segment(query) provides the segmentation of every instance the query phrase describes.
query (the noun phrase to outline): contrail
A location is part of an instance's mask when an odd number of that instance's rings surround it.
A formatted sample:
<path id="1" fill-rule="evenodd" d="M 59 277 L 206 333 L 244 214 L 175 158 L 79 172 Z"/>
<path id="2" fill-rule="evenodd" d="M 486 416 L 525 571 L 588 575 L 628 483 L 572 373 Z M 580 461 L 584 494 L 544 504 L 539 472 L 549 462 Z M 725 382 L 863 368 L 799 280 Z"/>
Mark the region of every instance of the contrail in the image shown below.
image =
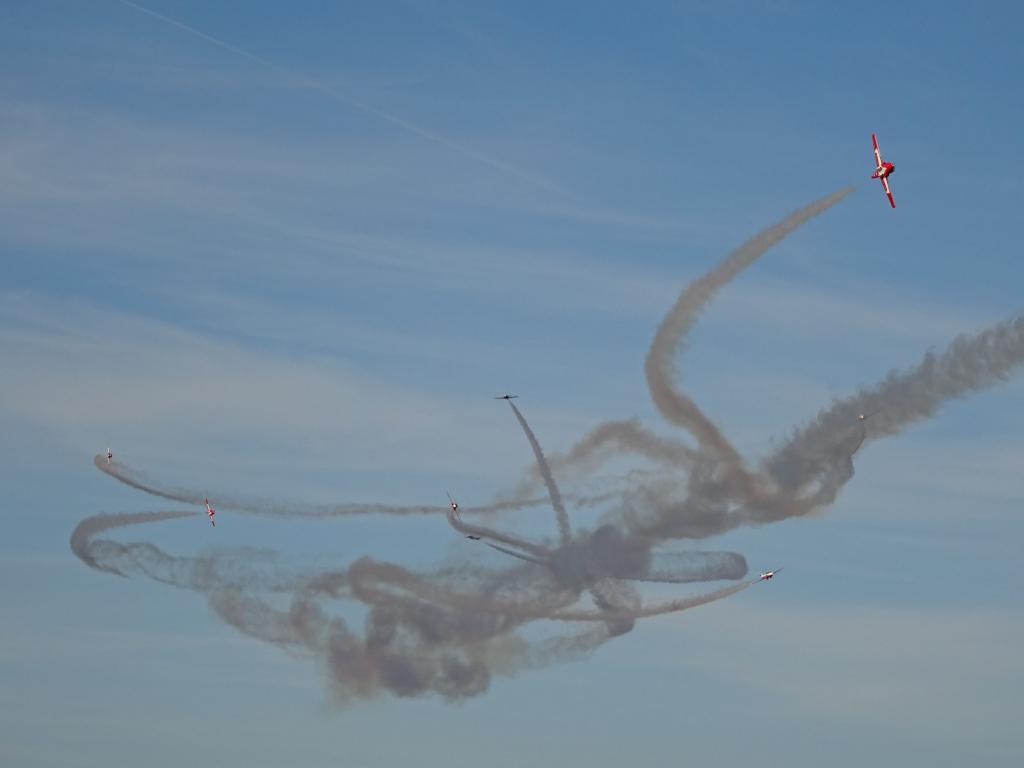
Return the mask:
<path id="1" fill-rule="evenodd" d="M 310 82 L 284 67 L 175 19 L 128 0 L 117 0 L 122 4 L 201 39 L 224 50 L 258 64 L 288 78 L 302 80 L 306 86 L 348 107 L 359 110 L 383 120 L 419 137 L 514 177 L 519 180 L 562 196 L 567 196 L 566 192 L 545 179 L 527 173 L 507 163 L 455 142 L 450 139 L 365 103 L 331 86 L 318 82 Z"/>

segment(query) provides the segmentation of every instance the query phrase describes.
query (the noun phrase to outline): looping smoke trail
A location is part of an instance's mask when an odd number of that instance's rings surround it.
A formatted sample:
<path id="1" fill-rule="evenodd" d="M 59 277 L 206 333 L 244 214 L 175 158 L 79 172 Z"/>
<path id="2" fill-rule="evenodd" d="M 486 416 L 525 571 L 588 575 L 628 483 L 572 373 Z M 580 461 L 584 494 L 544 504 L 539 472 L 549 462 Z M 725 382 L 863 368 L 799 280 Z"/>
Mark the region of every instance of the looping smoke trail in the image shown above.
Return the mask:
<path id="1" fill-rule="evenodd" d="M 824 197 L 793 213 L 758 234 L 735 250 L 715 268 L 687 286 L 658 328 L 645 361 L 645 373 L 652 400 L 664 418 L 690 431 L 703 449 L 727 465 L 751 495 L 757 494 L 750 477 L 743 470 L 742 458 L 720 431 L 701 411 L 693 401 L 678 391 L 675 385 L 674 359 L 700 312 L 722 287 L 769 249 L 810 219 L 831 207 L 853 191 L 854 187 L 847 187 Z"/>
<path id="2" fill-rule="evenodd" d="M 568 519 L 559 488 L 539 442 L 521 412 L 510 399 L 510 405 L 533 450 L 537 470 L 544 481 L 561 530 L 561 547 L 541 558 L 536 551 L 528 555 L 486 541 L 491 548 L 522 560 L 545 565 L 563 588 L 573 589 L 576 596 L 585 589 L 606 618 L 608 631 L 613 637 L 631 631 L 635 622 L 629 612 L 642 610 L 640 594 L 622 580 L 636 580 L 681 583 L 689 581 L 708 581 L 726 578 L 741 578 L 748 572 L 745 560 L 734 553 L 688 553 L 675 555 L 675 569 L 668 567 L 665 556 L 661 557 L 660 570 L 652 570 L 651 541 L 626 537 L 615 527 L 607 525 L 573 542 Z M 449 521 L 457 521 L 457 516 L 453 510 L 449 512 Z M 548 614 L 546 618 L 554 618 L 556 614 Z M 679 571 L 680 560 L 685 568 Z"/>
<path id="3" fill-rule="evenodd" d="M 593 469 L 596 462 L 613 455 L 632 453 L 644 458 L 677 468 L 686 467 L 699 457 L 699 452 L 683 443 L 656 435 L 643 427 L 637 419 L 604 422 L 575 443 L 564 456 L 547 457 L 552 470 Z"/>
<path id="4" fill-rule="evenodd" d="M 607 422 L 582 439 L 555 465 L 585 477 L 608 458 L 625 455 L 655 462 L 660 471 L 631 474 L 618 509 L 609 510 L 596 530 L 571 533 L 566 512 L 560 546 L 548 548 L 487 527 L 466 525 L 451 511 L 448 523 L 464 534 L 480 535 L 489 547 L 519 560 L 516 567 L 498 571 L 457 563 L 431 573 L 415 573 L 400 566 L 363 558 L 342 569 L 290 574 L 271 553 L 239 551 L 176 559 L 149 543 L 126 544 L 95 538 L 101 531 L 196 514 L 169 512 L 87 518 L 72 533 L 71 548 L 89 567 L 122 575 L 138 574 L 202 593 L 220 617 L 245 633 L 322 663 L 339 702 L 386 692 L 402 697 L 434 693 L 452 701 L 483 692 L 493 677 L 585 655 L 644 618 L 684 610 L 732 595 L 758 582 L 749 580 L 702 594 L 646 605 L 632 583 L 651 581 L 676 583 L 745 578 L 747 565 L 741 554 L 726 552 L 664 553 L 653 548 L 671 539 L 710 537 L 743 525 L 763 524 L 826 509 L 854 474 L 853 457 L 868 439 L 894 434 L 935 413 L 947 401 L 1002 381 L 1024 361 L 1024 315 L 957 339 L 942 353 L 929 352 L 918 365 L 831 404 L 752 470 L 692 401 L 674 388 L 674 356 L 703 306 L 733 277 L 786 234 L 849 193 L 843 189 L 790 216 L 754 238 L 686 290 L 660 328 L 648 356 L 648 381 L 655 404 L 669 421 L 693 433 L 697 448 L 654 436 L 635 422 Z M 339 505 L 318 507 L 224 497 L 225 506 L 259 514 L 325 517 L 359 514 L 416 514 L 440 511 L 434 506 Z M 98 468 L 148 493 L 198 504 L 199 494 L 162 487 L 116 463 L 109 467 L 99 458 Z M 536 454 L 536 473 L 545 480 L 552 507 L 566 509 L 550 465 L 522 415 L 512 406 Z M 516 631 L 536 621 L 594 623 L 580 633 L 529 641 Z M 339 599 L 353 601 L 367 611 L 362 633 L 324 606 Z M 523 493 L 476 511 L 515 509 L 539 503 Z M 589 592 L 594 608 L 579 602 Z M 870 412 L 870 422 L 856 417 Z"/>
<path id="5" fill-rule="evenodd" d="M 645 362 L 645 371 L 653 402 L 666 419 L 693 432 L 703 446 L 709 447 L 719 458 L 735 460 L 739 457 L 728 443 L 689 400 L 676 391 L 674 384 L 673 359 L 703 309 L 720 289 L 772 247 L 807 221 L 834 205 L 853 191 L 854 187 L 847 187 L 817 200 L 762 231 L 735 250 L 713 269 L 686 286 L 657 329 Z"/>
<path id="6" fill-rule="evenodd" d="M 73 553 L 89 567 L 123 576 L 126 576 L 119 567 L 112 562 L 117 558 L 111 557 L 109 552 L 100 553 L 94 550 L 95 544 L 92 540 L 95 535 L 110 529 L 199 515 L 199 513 L 186 511 L 164 511 L 114 515 L 101 514 L 85 518 L 76 526 L 71 535 L 69 544 Z M 129 546 L 117 545 L 123 547 L 118 554 L 125 555 L 131 551 Z"/>
<path id="7" fill-rule="evenodd" d="M 428 576 L 412 574 L 396 566 L 376 563 L 365 558 L 344 569 L 311 574 L 290 574 L 275 557 L 251 551 L 215 552 L 192 558 L 171 556 L 152 543 L 128 544 L 95 537 L 110 529 L 197 515 L 193 512 L 173 511 L 122 515 L 98 515 L 82 521 L 71 534 L 71 550 L 89 567 L 125 576 L 139 574 L 204 595 L 214 612 L 245 635 L 276 645 L 291 654 L 315 659 L 326 667 L 333 694 L 340 703 L 386 691 L 397 696 L 416 696 L 433 693 L 453 701 L 485 692 L 493 676 L 585 656 L 610 637 L 604 629 L 528 641 L 515 633 L 528 617 L 478 610 L 491 593 L 498 600 L 518 600 L 543 615 L 574 599 L 570 592 L 553 592 L 518 570 L 495 574 L 462 567 Z M 366 628 L 358 633 L 340 616 L 331 615 L 320 602 L 322 598 L 355 600 L 367 610 Z M 401 591 L 395 593 L 374 584 L 389 579 L 430 586 L 435 600 L 428 602 Z M 459 606 L 461 598 L 444 585 L 454 578 L 478 588 L 474 602 Z"/>

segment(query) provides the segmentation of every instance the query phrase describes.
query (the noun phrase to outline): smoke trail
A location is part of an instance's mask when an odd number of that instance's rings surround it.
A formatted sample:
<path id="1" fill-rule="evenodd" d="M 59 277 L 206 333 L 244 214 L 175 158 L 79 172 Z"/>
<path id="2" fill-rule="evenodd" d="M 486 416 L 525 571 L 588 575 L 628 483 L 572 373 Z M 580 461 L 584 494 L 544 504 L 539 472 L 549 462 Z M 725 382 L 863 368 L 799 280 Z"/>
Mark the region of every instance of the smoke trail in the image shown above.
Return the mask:
<path id="1" fill-rule="evenodd" d="M 631 454 L 677 469 L 685 468 L 698 458 L 699 452 L 683 443 L 657 435 L 643 427 L 637 419 L 604 422 L 580 439 L 563 455 L 546 456 L 546 460 L 551 471 L 576 476 L 582 476 L 595 472 L 606 459 Z M 508 495 L 509 499 L 528 498 L 534 491 L 537 478 L 542 480 L 537 466 L 533 465 L 529 472 L 530 478 L 522 483 Z M 598 501 L 608 501 L 613 494 L 604 494 Z M 579 504 L 581 500 L 576 497 L 570 497 L 574 503 Z"/>
<path id="2" fill-rule="evenodd" d="M 547 560 L 517 552 L 511 549 L 486 541 L 482 542 L 487 546 L 495 550 L 525 561 L 541 565 L 547 565 L 548 561 Z"/>
<path id="3" fill-rule="evenodd" d="M 489 527 L 466 524 L 455 511 L 449 508 L 447 512 L 447 518 L 449 523 L 455 530 L 464 535 L 476 537 L 482 539 L 489 539 L 520 548 L 537 556 L 544 556 L 550 554 L 550 550 L 544 547 Z"/>
<path id="4" fill-rule="evenodd" d="M 78 524 L 70 537 L 71 550 L 91 568 L 124 576 L 138 574 L 202 594 L 217 615 L 244 634 L 324 665 L 333 695 L 342 703 L 384 691 L 400 697 L 434 693 L 450 701 L 478 695 L 487 689 L 493 676 L 583 657 L 611 636 L 604 628 L 530 641 L 516 634 L 524 622 L 570 605 L 578 596 L 570 590 L 554 590 L 520 569 L 495 573 L 462 565 L 429 574 L 413 574 L 399 567 L 362 558 L 345 569 L 292 574 L 273 553 L 247 550 L 215 552 L 195 557 L 174 557 L 151 543 L 122 543 L 95 537 L 112 528 L 197 516 L 195 512 L 170 511 L 89 517 Z M 360 634 L 341 617 L 327 612 L 321 600 L 352 599 L 367 609 L 366 627 Z M 512 613 L 483 610 L 481 606 L 494 602 L 523 607 Z M 452 591 L 453 582 L 476 593 L 469 599 Z M 430 602 L 415 596 L 412 586 L 430 593 Z M 389 579 L 398 591 L 386 588 Z"/>
<path id="5" fill-rule="evenodd" d="M 490 613 L 519 620 L 538 619 L 577 622 L 600 622 L 632 620 L 682 611 L 727 597 L 758 583 L 757 578 L 699 595 L 648 605 L 637 604 L 628 606 L 610 599 L 609 593 L 602 589 L 595 600 L 599 605 L 599 610 L 575 609 L 566 606 L 576 601 L 578 591 L 548 591 L 543 596 L 532 594 L 522 599 L 483 597 L 472 592 L 445 589 L 399 566 L 380 563 L 364 557 L 349 569 L 353 588 L 362 599 L 381 605 L 389 599 L 392 605 L 417 600 L 429 605 L 443 604 L 475 613 Z M 621 601 L 625 594 L 620 591 L 616 595 Z"/>
<path id="6" fill-rule="evenodd" d="M 673 538 L 707 538 L 743 525 L 762 524 L 824 510 L 854 474 L 853 457 L 868 439 L 894 434 L 934 414 L 946 401 L 998 383 L 1024 361 L 1024 314 L 953 342 L 941 353 L 929 352 L 919 364 L 829 405 L 751 471 L 726 442 L 701 429 L 702 413 L 673 387 L 671 357 L 704 305 L 730 279 L 786 233 L 849 193 L 844 189 L 797 212 L 750 241 L 687 290 L 660 328 L 647 361 L 665 352 L 647 381 L 661 384 L 675 422 L 697 435 L 698 449 L 655 436 L 633 421 L 605 422 L 555 462 L 582 475 L 597 469 L 604 458 L 625 453 L 658 463 L 660 472 L 633 475 L 619 508 L 607 512 L 595 530 L 570 532 L 565 504 L 549 463 L 521 413 L 510 403 L 535 452 L 536 465 L 565 534 L 558 548 L 541 546 L 487 527 L 467 525 L 451 510 L 447 519 L 456 530 L 488 538 L 485 545 L 521 561 L 513 568 L 493 571 L 463 564 L 424 574 L 364 557 L 345 568 L 296 575 L 284 572 L 273 554 L 238 552 L 175 559 L 149 543 L 125 544 L 93 538 L 105 529 L 196 514 L 175 512 L 88 518 L 71 535 L 71 549 L 90 567 L 122 575 L 137 573 L 203 593 L 217 614 L 244 633 L 325 664 L 333 692 L 343 701 L 384 691 L 401 697 L 433 693 L 450 700 L 481 694 L 495 676 L 585 655 L 641 619 L 685 610 L 736 594 L 758 581 L 749 580 L 695 596 L 646 604 L 631 582 L 682 583 L 744 578 L 748 567 L 741 554 L 729 552 L 654 552 L 654 547 Z M 440 511 L 435 506 L 338 505 L 316 507 L 229 498 L 225 505 L 261 514 L 297 514 L 320 517 L 373 513 L 410 514 Z M 198 494 L 159 486 L 139 474 L 97 458 L 98 468 L 143 491 L 198 503 Z M 580 633 L 528 641 L 519 631 L 535 622 L 581 622 L 596 624 Z M 324 607 L 331 600 L 350 600 L 366 609 L 366 627 L 359 633 Z M 537 502 L 516 499 L 499 502 L 509 510 Z M 870 422 L 857 419 L 857 413 L 871 413 Z M 593 607 L 579 601 L 589 592 Z"/>
<path id="7" fill-rule="evenodd" d="M 645 373 L 652 400 L 659 411 L 667 420 L 690 431 L 701 446 L 719 460 L 727 463 L 741 481 L 746 483 L 748 493 L 753 496 L 756 492 L 749 477 L 742 470 L 744 461 L 716 426 L 706 417 L 692 400 L 679 392 L 675 384 L 674 359 L 686 336 L 695 323 L 700 312 L 719 290 L 766 251 L 811 218 L 825 211 L 853 191 L 853 187 L 847 187 L 813 202 L 759 233 L 735 250 L 715 268 L 686 287 L 658 328 L 645 361 Z"/>
<path id="8" fill-rule="evenodd" d="M 206 496 L 218 507 L 256 516 L 306 518 L 329 518 L 376 515 L 397 516 L 442 514 L 444 507 L 438 504 L 390 505 L 375 503 L 312 504 L 291 500 L 279 500 L 239 495 L 225 492 L 191 489 L 166 485 L 152 478 L 145 473 L 116 460 L 108 463 L 104 454 L 97 454 L 93 461 L 97 469 L 125 485 L 159 498 L 202 506 Z M 548 502 L 547 498 L 522 495 L 494 501 L 488 505 L 462 508 L 468 514 L 493 514 L 536 506 Z M 600 504 L 614 495 L 606 492 L 587 496 L 574 497 L 574 501 L 582 505 Z"/>
<path id="9" fill-rule="evenodd" d="M 534 454 L 536 466 L 542 477 L 550 499 L 552 507 L 556 515 L 556 519 L 559 530 L 560 540 L 563 545 L 567 544 L 571 537 L 571 531 L 567 512 L 559 490 L 538 440 L 521 413 L 510 398 L 508 402 L 530 444 Z"/>
<path id="10" fill-rule="evenodd" d="M 111 562 L 118 558 L 111 556 L 110 550 L 96 551 L 92 538 L 101 532 L 115 528 L 193 516 L 200 513 L 185 511 L 163 511 L 126 514 L 102 514 L 85 518 L 78 524 L 72 533 L 69 544 L 72 552 L 83 562 L 91 568 L 125 576 L 122 570 Z M 123 548 L 117 554 L 126 555 L 130 550 L 131 545 L 117 545 Z"/>
<path id="11" fill-rule="evenodd" d="M 619 612 L 611 611 L 611 617 L 623 620 L 635 620 L 679 612 L 720 600 L 744 590 L 757 583 L 759 578 L 700 595 L 655 604 Z M 547 618 L 568 621 L 588 621 L 607 620 L 610 614 L 603 610 L 599 612 L 582 610 L 553 611 Z"/>
<path id="12" fill-rule="evenodd" d="M 833 403 L 762 462 L 761 485 L 775 489 L 755 503 L 749 503 L 743 488 L 723 474 L 719 465 L 712 461 L 697 464 L 684 482 L 665 477 L 636 492 L 638 504 L 623 517 L 631 531 L 657 538 L 701 538 L 723 533 L 742 525 L 764 524 L 818 512 L 834 502 L 842 488 L 854 476 L 853 457 L 867 439 L 896 434 L 921 420 L 931 417 L 945 402 L 1000 383 L 1024 361 L 1024 315 L 1005 320 L 974 335 L 957 336 L 942 353 L 928 352 L 917 365 L 903 372 L 892 372 L 879 383 Z M 859 421 L 857 414 L 871 412 L 871 420 Z"/>
<path id="13" fill-rule="evenodd" d="M 99 454 L 94 457 L 94 464 L 101 471 L 124 484 L 159 498 L 202 506 L 204 498 L 210 496 L 215 506 L 255 515 L 279 517 L 329 518 L 362 515 L 414 515 L 437 514 L 442 510 L 441 505 L 403 505 L 365 504 L 352 503 L 315 505 L 292 501 L 279 501 L 224 493 L 218 494 L 164 485 L 152 479 L 142 472 L 117 461 L 107 463 L 105 455 Z M 500 504 L 486 511 L 500 511 Z M 503 506 L 510 509 L 516 506 L 510 503 Z"/>
<path id="14" fill-rule="evenodd" d="M 595 604 L 608 617 L 606 623 L 610 635 L 617 636 L 630 632 L 636 620 L 625 615 L 632 610 L 639 610 L 640 596 L 630 585 L 600 577 L 602 569 L 617 579 L 629 578 L 642 572 L 646 577 L 650 559 L 649 543 L 626 539 L 618 530 L 605 525 L 578 546 L 572 546 L 569 519 L 558 487 L 538 440 L 522 414 L 512 401 L 507 400 L 533 450 L 537 468 L 543 479 L 556 514 L 562 547 L 550 557 L 549 566 L 561 583 L 585 585 Z"/>
<path id="15" fill-rule="evenodd" d="M 551 469 L 593 468 L 593 462 L 601 460 L 603 451 L 613 454 L 634 453 L 644 458 L 675 467 L 684 467 L 696 459 L 698 452 L 682 443 L 659 436 L 644 428 L 637 419 L 604 422 L 575 443 L 565 455 L 547 458 Z"/>
<path id="16" fill-rule="evenodd" d="M 748 565 L 743 555 L 735 552 L 718 552 L 694 551 L 683 553 L 653 553 L 651 562 L 642 572 L 631 575 L 623 575 L 619 578 L 628 578 L 636 581 L 658 583 L 692 583 L 722 580 L 737 580 L 743 578 L 749 571 Z"/>
<path id="17" fill-rule="evenodd" d="M 834 436 L 855 414 L 870 410 L 871 418 L 863 422 L 865 438 L 897 434 L 909 426 L 932 416 L 946 402 L 1003 382 L 1014 369 L 1024 363 L 1024 314 L 989 327 L 974 335 L 962 335 L 953 340 L 942 353 L 928 352 L 916 366 L 903 372 L 892 372 L 878 384 L 836 401 L 796 434 L 765 462 L 767 472 L 784 488 L 795 491 L 819 475 L 835 461 L 836 442 Z"/>
<path id="18" fill-rule="evenodd" d="M 685 444 L 655 435 L 634 420 L 604 422 L 575 443 L 565 455 L 550 458 L 549 466 L 581 473 L 594 470 L 600 461 L 611 456 L 633 454 L 679 469 L 689 468 L 696 462 L 709 456 L 720 462 L 742 487 L 748 500 L 763 503 L 766 494 L 755 477 L 745 470 L 742 458 L 717 427 L 704 415 L 693 401 L 676 388 L 674 360 L 701 311 L 725 285 L 769 249 L 808 220 L 830 208 L 854 190 L 851 186 L 826 196 L 791 214 L 743 244 L 712 270 L 688 285 L 659 326 L 645 360 L 645 372 L 652 399 L 661 414 L 670 422 L 685 428 L 697 438 L 700 450 L 696 451 Z M 526 482 L 512 494 L 514 499 L 532 492 L 533 482 Z"/>

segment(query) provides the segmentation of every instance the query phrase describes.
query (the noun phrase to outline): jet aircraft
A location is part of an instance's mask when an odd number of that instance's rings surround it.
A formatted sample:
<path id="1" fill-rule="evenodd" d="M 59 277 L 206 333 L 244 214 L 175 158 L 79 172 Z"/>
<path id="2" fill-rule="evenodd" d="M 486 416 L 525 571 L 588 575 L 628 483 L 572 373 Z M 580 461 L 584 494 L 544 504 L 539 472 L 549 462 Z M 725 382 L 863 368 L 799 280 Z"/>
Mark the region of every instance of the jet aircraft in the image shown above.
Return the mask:
<path id="1" fill-rule="evenodd" d="M 875 171 L 870 178 L 878 178 L 881 182 L 892 208 L 896 208 L 893 196 L 890 189 L 888 179 L 889 175 L 895 170 L 895 165 L 890 162 L 884 162 L 881 157 L 875 133 L 872 133 L 872 141 L 876 167 Z"/>

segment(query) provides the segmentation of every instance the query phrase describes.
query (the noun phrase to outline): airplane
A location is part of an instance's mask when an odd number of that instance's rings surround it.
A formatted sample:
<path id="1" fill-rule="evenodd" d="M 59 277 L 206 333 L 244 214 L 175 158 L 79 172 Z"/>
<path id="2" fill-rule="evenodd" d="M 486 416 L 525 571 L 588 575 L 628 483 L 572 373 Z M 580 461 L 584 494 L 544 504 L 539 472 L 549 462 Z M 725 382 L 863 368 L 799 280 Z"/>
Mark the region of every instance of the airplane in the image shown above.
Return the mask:
<path id="1" fill-rule="evenodd" d="M 760 574 L 759 580 L 769 580 L 773 578 L 776 574 L 780 572 L 784 568 L 778 568 L 778 569 L 767 571 Z"/>
<path id="2" fill-rule="evenodd" d="M 448 492 L 449 506 L 452 516 L 458 517 L 458 504 L 452 497 Z M 470 534 L 465 537 L 475 541 L 479 541 L 481 537 L 473 534 Z"/>
<path id="3" fill-rule="evenodd" d="M 518 395 L 514 395 L 507 394 L 500 396 L 493 397 L 495 398 L 493 399 L 509 400 L 518 398 Z"/>
<path id="4" fill-rule="evenodd" d="M 109 447 L 106 453 L 106 458 L 108 465 L 110 465 L 112 461 L 112 452 L 110 448 Z"/>
<path id="5" fill-rule="evenodd" d="M 216 510 L 212 508 L 207 497 L 204 500 L 205 502 L 207 513 L 211 526 L 215 528 L 215 522 L 214 518 Z"/>
<path id="6" fill-rule="evenodd" d="M 881 157 L 876 137 L 872 132 L 872 140 L 876 166 L 875 171 L 870 178 L 878 178 L 881 182 L 892 208 L 896 207 L 888 182 L 888 177 L 895 169 L 895 165 L 890 162 L 884 162 Z"/>

